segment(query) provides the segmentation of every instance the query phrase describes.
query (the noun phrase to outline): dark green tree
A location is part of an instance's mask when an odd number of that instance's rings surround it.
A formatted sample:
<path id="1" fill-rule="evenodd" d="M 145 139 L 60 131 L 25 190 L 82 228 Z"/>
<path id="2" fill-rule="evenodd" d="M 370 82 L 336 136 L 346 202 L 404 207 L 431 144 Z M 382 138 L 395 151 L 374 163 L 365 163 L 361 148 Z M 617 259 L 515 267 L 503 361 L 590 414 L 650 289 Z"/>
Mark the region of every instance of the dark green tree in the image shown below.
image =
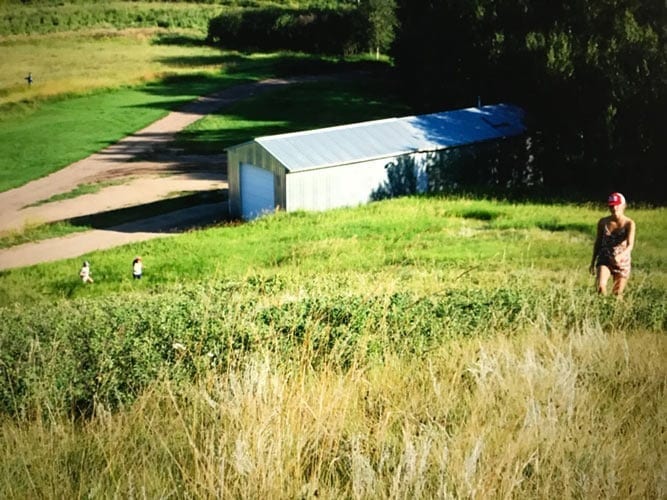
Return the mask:
<path id="1" fill-rule="evenodd" d="M 362 13 L 362 17 L 367 20 L 367 38 L 371 45 L 369 49 L 374 52 L 377 58 L 379 58 L 379 54 L 388 50 L 395 36 L 395 32 L 397 23 L 396 18 L 396 4 L 395 0 L 361 0 L 359 7 Z"/>
<path id="2" fill-rule="evenodd" d="M 662 116 L 667 109 L 667 66 L 666 62 L 667 8 L 663 3 L 638 0 L 568 0 L 564 2 L 544 2 L 532 0 L 399 0 L 397 14 L 400 27 L 392 50 L 396 66 L 405 88 L 419 105 L 430 108 L 446 108 L 471 105 L 480 95 L 483 103 L 505 101 L 522 105 L 529 114 L 531 161 L 541 172 L 545 188 L 552 192 L 598 195 L 612 189 L 633 191 L 632 198 L 660 199 L 664 179 Z"/>

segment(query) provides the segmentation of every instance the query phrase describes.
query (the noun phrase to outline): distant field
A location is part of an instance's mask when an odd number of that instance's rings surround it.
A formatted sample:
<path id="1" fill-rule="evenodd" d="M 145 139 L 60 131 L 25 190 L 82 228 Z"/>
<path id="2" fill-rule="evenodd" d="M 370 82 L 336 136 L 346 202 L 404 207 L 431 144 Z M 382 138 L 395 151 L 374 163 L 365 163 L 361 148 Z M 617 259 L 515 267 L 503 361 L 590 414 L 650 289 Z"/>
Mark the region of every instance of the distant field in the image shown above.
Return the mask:
<path id="1" fill-rule="evenodd" d="M 165 115 L 169 111 L 194 98 L 229 86 L 278 74 L 309 71 L 333 71 L 339 63 L 313 60 L 305 56 L 283 55 L 255 56 L 227 53 L 197 45 L 177 45 L 159 42 L 165 38 L 149 36 L 145 33 L 130 32 L 109 37 L 71 36 L 54 36 L 27 42 L 13 42 L 0 45 L 0 49 L 7 57 L 0 58 L 0 81 L 3 85 L 5 102 L 0 120 L 0 190 L 6 190 L 45 175 L 99 150 Z M 24 70 L 18 71 L 19 61 L 31 58 L 42 63 L 42 69 L 32 69 L 35 82 L 30 89 L 22 80 Z M 356 116 L 362 116 L 374 104 L 355 101 Z M 263 130 L 259 124 L 234 136 L 248 138 Z M 212 139 L 197 132 L 193 140 L 206 142 Z M 345 119 L 344 110 L 353 108 L 350 100 L 338 118 Z M 218 143 L 214 147 L 217 151 L 228 143 Z M 317 115 L 312 115 L 310 123 L 317 123 Z M 320 102 L 324 107 L 332 103 Z M 19 86 L 10 82 L 19 81 Z"/>
<path id="2" fill-rule="evenodd" d="M 172 40 L 180 34 L 157 29 L 128 29 L 121 31 L 108 29 L 95 32 L 79 33 L 67 33 L 0 40 L 0 109 L 12 110 L 4 105 L 24 101 L 32 103 L 48 97 L 65 96 L 88 92 L 103 88 L 114 88 L 148 82 L 169 75 L 204 73 L 221 73 L 224 69 L 226 57 L 218 50 L 194 43 L 177 44 Z M 30 71 L 35 82 L 29 86 L 25 79 Z M 180 42 L 188 41 L 181 36 Z"/>
<path id="3" fill-rule="evenodd" d="M 0 5 L 0 36 L 15 36 L 112 28 L 118 29 L 131 28 L 147 28 L 188 29 L 202 34 L 206 33 L 209 20 L 224 10 L 264 7 L 300 7 L 322 4 L 321 0 L 291 0 L 287 2 L 279 0 L 234 0 L 166 1 L 152 0 L 146 1 L 124 0 L 1 0 Z M 347 0 L 329 0 L 325 2 L 330 6 L 345 4 Z"/>
<path id="4" fill-rule="evenodd" d="M 155 28 L 188 29 L 202 33 L 206 33 L 209 19 L 219 13 L 223 6 L 205 2 L 192 2 L 126 1 L 112 0 L 103 2 L 91 0 L 71 0 L 67 1 L 35 0 L 28 2 L 17 0 L 4 0 L 0 5 L 0 36 L 16 36 L 78 31 L 93 29 Z"/>

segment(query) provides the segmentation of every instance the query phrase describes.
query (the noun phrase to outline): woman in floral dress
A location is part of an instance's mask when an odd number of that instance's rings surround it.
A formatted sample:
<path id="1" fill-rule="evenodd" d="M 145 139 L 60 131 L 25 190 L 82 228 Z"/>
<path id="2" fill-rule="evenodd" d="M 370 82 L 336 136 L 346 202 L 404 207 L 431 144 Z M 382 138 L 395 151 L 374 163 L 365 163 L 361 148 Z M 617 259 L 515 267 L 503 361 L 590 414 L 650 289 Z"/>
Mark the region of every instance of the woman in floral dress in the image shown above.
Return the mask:
<path id="1" fill-rule="evenodd" d="M 631 269 L 631 252 L 634 246 L 636 229 L 635 222 L 624 214 L 626 203 L 625 197 L 620 193 L 612 193 L 608 198 L 608 205 L 612 215 L 599 219 L 597 226 L 597 235 L 595 240 L 590 268 L 591 273 L 596 274 L 596 286 L 599 293 L 607 294 L 607 283 L 610 277 L 613 277 L 613 293 L 619 297 L 623 294 Z"/>

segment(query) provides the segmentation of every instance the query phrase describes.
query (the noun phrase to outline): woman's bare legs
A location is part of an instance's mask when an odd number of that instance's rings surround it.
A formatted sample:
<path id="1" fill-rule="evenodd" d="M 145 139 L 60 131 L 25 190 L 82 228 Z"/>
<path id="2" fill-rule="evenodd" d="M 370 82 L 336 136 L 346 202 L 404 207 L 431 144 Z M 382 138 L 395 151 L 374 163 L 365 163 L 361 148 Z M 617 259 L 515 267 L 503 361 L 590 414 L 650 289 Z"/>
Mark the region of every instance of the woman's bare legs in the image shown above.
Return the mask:
<path id="1" fill-rule="evenodd" d="M 613 293 L 620 298 L 622 298 L 623 292 L 626 286 L 628 279 L 628 278 L 618 276 L 614 276 Z"/>
<path id="2" fill-rule="evenodd" d="M 605 295 L 607 294 L 606 287 L 607 289 L 607 283 L 611 275 L 611 273 L 608 267 L 603 265 L 597 267 L 597 273 L 596 286 L 598 293 Z"/>
<path id="3" fill-rule="evenodd" d="M 611 276 L 611 272 L 607 266 L 597 266 L 597 274 L 596 285 L 598 293 L 605 295 L 607 294 L 607 282 Z M 613 277 L 613 286 L 612 290 L 613 294 L 622 299 L 622 297 L 624 290 L 627 284 L 628 278 L 615 275 Z"/>

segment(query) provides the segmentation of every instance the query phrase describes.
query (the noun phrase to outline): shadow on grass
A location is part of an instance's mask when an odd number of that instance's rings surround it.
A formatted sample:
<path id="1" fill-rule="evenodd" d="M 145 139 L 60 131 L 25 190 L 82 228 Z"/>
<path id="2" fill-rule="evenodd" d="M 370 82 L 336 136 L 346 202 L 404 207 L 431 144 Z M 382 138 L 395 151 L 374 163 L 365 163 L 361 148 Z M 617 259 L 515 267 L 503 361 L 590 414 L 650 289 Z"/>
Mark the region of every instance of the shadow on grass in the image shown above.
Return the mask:
<path id="1" fill-rule="evenodd" d="M 385 93 L 386 87 L 376 79 L 353 76 L 347 79 L 343 76 L 311 81 L 306 78 L 290 85 L 255 85 L 252 100 L 233 104 L 220 113 L 225 115 L 217 117 L 205 126 L 186 129 L 178 133 L 174 144 L 185 151 L 195 154 L 212 154 L 224 148 L 263 136 L 346 124 L 403 115 L 409 112 L 408 108 L 397 102 L 391 104 L 377 97 Z M 233 125 L 225 127 L 224 122 Z"/>
<path id="2" fill-rule="evenodd" d="M 144 232 L 157 233 L 176 233 L 185 232 L 235 220 L 230 218 L 227 201 L 228 193 L 226 189 L 203 191 L 131 207 L 122 208 L 34 226 L 15 234 L 0 234 L 0 250 L 19 245 L 65 236 L 94 229 L 128 233 Z"/>
<path id="3" fill-rule="evenodd" d="M 399 107 L 389 88 L 391 79 L 386 77 L 390 67 L 385 63 L 367 60 L 345 61 L 301 54 L 280 53 L 258 57 L 248 54 L 232 52 L 209 56 L 175 57 L 163 59 L 163 63 L 187 67 L 205 64 L 220 65 L 220 72 L 169 76 L 144 86 L 143 91 L 160 99 L 156 101 L 128 106 L 128 111 L 138 108 L 162 108 L 166 111 L 175 111 L 202 116 L 224 113 L 233 107 L 234 120 L 258 125 L 242 130 L 200 130 L 193 128 L 181 132 L 175 137 L 171 134 L 134 133 L 141 141 L 120 142 L 104 152 L 111 158 L 128 162 L 128 155 L 139 160 L 152 160 L 168 147 L 174 147 L 190 154 L 221 152 L 223 148 L 268 133 L 286 132 L 388 117 L 397 114 L 391 111 Z M 266 127 L 266 121 L 282 122 L 280 127 Z M 292 92 L 278 92 L 293 84 L 297 88 Z M 178 169 L 185 172 L 190 166 L 184 165 Z M 319 80 L 328 80 L 329 84 L 323 86 Z M 237 106 L 233 106 L 241 101 L 250 101 Z M 193 99 L 197 95 L 206 97 L 202 99 Z M 268 82 L 259 80 L 274 78 Z"/>
<path id="4" fill-rule="evenodd" d="M 476 209 L 472 210 L 467 210 L 462 213 L 461 216 L 466 219 L 472 219 L 482 221 L 491 221 L 503 215 L 501 212 L 492 211 L 480 209 Z"/>
<path id="5" fill-rule="evenodd" d="M 220 190 L 204 191 L 179 197 L 171 198 L 136 206 L 112 210 L 69 219 L 67 222 L 75 226 L 82 226 L 97 229 L 110 229 L 121 232 L 149 232 L 166 233 L 183 232 L 212 225 L 221 222 L 230 220 L 228 208 L 228 192 L 225 188 Z"/>
<path id="6" fill-rule="evenodd" d="M 537 223 L 537 227 L 544 230 L 555 232 L 570 231 L 579 232 L 585 234 L 594 234 L 594 224 L 572 223 L 563 223 L 552 221 L 548 222 L 541 222 Z"/>
<path id="7" fill-rule="evenodd" d="M 260 78 L 268 76 L 280 77 L 309 74 L 322 74 L 360 71 L 371 72 L 379 70 L 385 71 L 388 67 L 386 62 L 367 59 L 350 60 L 299 53 L 279 52 L 258 57 L 254 54 L 235 51 L 227 51 L 216 55 L 206 56 L 188 56 L 166 57 L 160 59 L 162 63 L 180 66 L 194 67 L 204 64 L 220 64 L 225 70 L 226 74 L 231 75 L 242 73 Z M 198 45 L 205 46 L 205 42 Z"/>
<path id="8" fill-rule="evenodd" d="M 387 63 L 367 60 L 349 61 L 330 59 L 301 54 L 278 53 L 259 58 L 246 54 L 232 52 L 213 55 L 204 55 L 165 57 L 159 59 L 161 63 L 178 67 L 196 67 L 216 65 L 220 66 L 220 73 L 202 73 L 173 75 L 167 76 L 159 81 L 147 84 L 144 89 L 149 93 L 157 96 L 206 95 L 239 84 L 257 81 L 268 78 L 283 78 L 309 75 L 320 76 L 339 74 L 370 74 L 381 75 L 386 80 L 386 74 L 389 69 Z"/>
<path id="9" fill-rule="evenodd" d="M 207 45 L 205 38 L 200 36 L 181 33 L 172 34 L 173 33 L 161 34 L 150 42 L 154 45 L 175 46 L 198 47 L 208 46 Z"/>
<path id="10" fill-rule="evenodd" d="M 193 96 L 206 95 L 237 84 L 247 82 L 247 79 L 240 81 L 240 77 L 220 74 L 206 73 L 197 73 L 193 74 L 169 75 L 156 82 L 147 83 L 143 88 L 145 92 L 151 95 L 162 97 L 184 96 L 183 101 L 190 102 Z M 178 101 L 167 100 L 164 104 L 165 109 L 177 109 L 182 101 Z M 161 103 L 151 102 L 137 107 L 161 106 Z"/>

